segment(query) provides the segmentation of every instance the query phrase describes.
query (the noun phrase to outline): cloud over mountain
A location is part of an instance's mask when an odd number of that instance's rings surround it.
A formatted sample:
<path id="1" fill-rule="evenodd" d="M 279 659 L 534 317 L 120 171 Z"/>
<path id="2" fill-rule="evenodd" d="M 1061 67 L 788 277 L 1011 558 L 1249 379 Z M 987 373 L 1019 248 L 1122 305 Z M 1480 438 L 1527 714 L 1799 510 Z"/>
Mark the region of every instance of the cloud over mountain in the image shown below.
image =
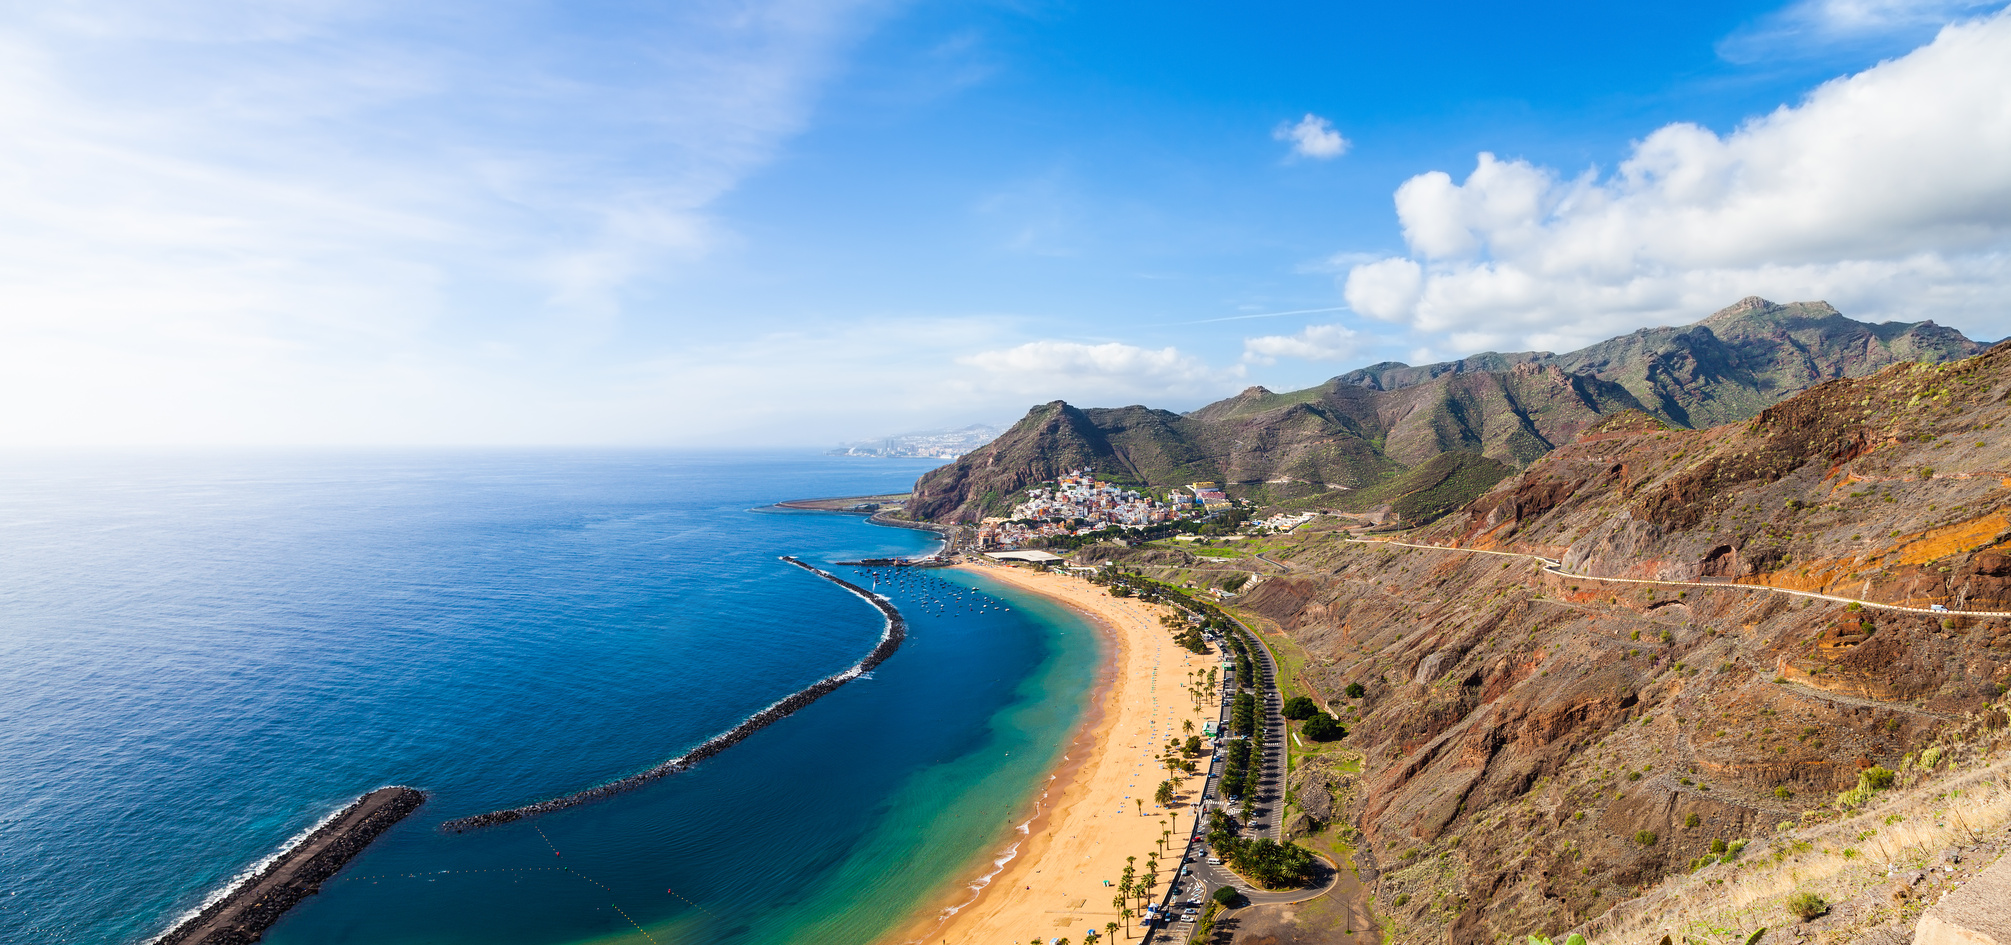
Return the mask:
<path id="1" fill-rule="evenodd" d="M 1243 361 L 1269 365 L 1280 358 L 1294 358 L 1313 361 L 1341 361 L 1356 357 L 1360 351 L 1357 332 L 1339 324 L 1307 325 L 1297 334 L 1250 337 L 1244 339 Z"/>
<path id="2" fill-rule="evenodd" d="M 1154 349 L 1114 342 L 1094 344 L 1044 339 L 1004 349 L 989 350 L 956 359 L 958 363 L 977 370 L 960 381 L 966 387 L 1018 393 L 1030 396 L 1067 397 L 1097 401 L 1101 399 L 1187 399 L 1216 392 L 1235 371 L 1222 372 L 1172 346 Z"/>

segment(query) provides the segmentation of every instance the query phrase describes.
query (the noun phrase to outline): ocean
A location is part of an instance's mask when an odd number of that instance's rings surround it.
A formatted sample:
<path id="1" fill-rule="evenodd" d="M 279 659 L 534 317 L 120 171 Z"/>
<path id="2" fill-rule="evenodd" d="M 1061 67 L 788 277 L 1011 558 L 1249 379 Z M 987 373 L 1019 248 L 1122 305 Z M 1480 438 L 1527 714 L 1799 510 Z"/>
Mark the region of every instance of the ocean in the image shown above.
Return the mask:
<path id="1" fill-rule="evenodd" d="M 787 694 L 859 660 L 881 635 L 882 615 L 851 593 L 777 559 L 788 553 L 870 587 L 872 579 L 834 562 L 927 551 L 930 533 L 871 525 L 854 515 L 768 509 L 775 500 L 904 490 L 930 463 L 805 455 L 474 452 L 9 456 L 0 459 L 0 942 L 142 943 L 359 794 L 386 784 L 415 785 L 432 798 L 268 933 L 275 945 L 871 942 L 987 871 L 1014 839 L 1082 709 L 1098 664 L 1096 635 L 1065 610 L 971 576 L 934 573 L 881 584 L 909 620 L 907 643 L 879 669 L 687 772 L 605 801 L 460 835 L 439 831 L 442 821 L 577 791 L 671 759 Z"/>

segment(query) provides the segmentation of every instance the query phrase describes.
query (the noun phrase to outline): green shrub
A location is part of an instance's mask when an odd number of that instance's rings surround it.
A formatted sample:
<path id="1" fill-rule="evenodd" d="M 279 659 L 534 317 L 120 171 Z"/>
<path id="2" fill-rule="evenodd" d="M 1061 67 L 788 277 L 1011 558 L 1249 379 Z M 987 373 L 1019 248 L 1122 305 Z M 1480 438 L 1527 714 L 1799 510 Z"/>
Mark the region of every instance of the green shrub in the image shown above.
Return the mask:
<path id="1" fill-rule="evenodd" d="M 1239 891 L 1233 886 L 1223 886 L 1215 891 L 1212 895 L 1213 901 L 1225 907 L 1231 906 L 1236 902 L 1240 895 Z"/>
<path id="2" fill-rule="evenodd" d="M 1347 731 L 1341 724 L 1325 713 L 1316 713 L 1304 723 L 1302 731 L 1305 737 L 1315 741 L 1322 742 L 1337 740 L 1346 736 Z"/>
<path id="3" fill-rule="evenodd" d="M 1307 850 L 1292 843 L 1279 843 L 1269 838 L 1246 839 L 1230 836 L 1214 843 L 1216 849 L 1235 871 L 1253 880 L 1264 888 L 1295 888 L 1309 881 L 1314 874 L 1317 862 Z"/>
<path id="4" fill-rule="evenodd" d="M 1301 721 L 1308 719 L 1321 711 L 1318 706 L 1311 697 L 1301 696 L 1295 696 L 1285 701 L 1281 714 L 1287 719 Z"/>
<path id="5" fill-rule="evenodd" d="M 1777 798 L 1784 800 L 1790 799 L 1794 796 L 1794 792 L 1785 786 L 1780 786 L 1775 789 L 1774 794 Z"/>
<path id="6" fill-rule="evenodd" d="M 1810 920 L 1825 914 L 1829 909 L 1829 904 L 1821 896 L 1811 892 L 1804 891 L 1791 894 L 1784 903 L 1791 914 L 1804 921 Z"/>
<path id="7" fill-rule="evenodd" d="M 1686 829 L 1692 829 L 1700 825 L 1701 819 L 1699 815 L 1693 812 L 1687 815 L 1684 820 L 1683 825 Z"/>
<path id="8" fill-rule="evenodd" d="M 1710 848 L 1711 853 L 1716 854 L 1722 854 L 1727 852 L 1727 843 L 1721 838 L 1716 838 L 1711 841 Z"/>
<path id="9" fill-rule="evenodd" d="M 1652 847 L 1658 842 L 1659 838 L 1656 833 L 1644 829 L 1637 832 L 1634 836 L 1635 842 L 1644 847 Z"/>
<path id="10" fill-rule="evenodd" d="M 1353 699 L 1361 698 L 1365 693 L 1365 688 L 1360 682 L 1352 682 L 1346 688 L 1346 694 L 1348 698 Z"/>

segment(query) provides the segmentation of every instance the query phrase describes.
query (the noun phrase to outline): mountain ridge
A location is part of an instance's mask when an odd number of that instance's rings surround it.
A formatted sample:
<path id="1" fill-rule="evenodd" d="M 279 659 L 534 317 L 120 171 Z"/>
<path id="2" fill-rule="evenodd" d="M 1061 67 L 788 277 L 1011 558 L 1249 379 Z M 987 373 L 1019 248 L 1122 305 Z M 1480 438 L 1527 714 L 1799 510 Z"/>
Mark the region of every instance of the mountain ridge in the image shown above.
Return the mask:
<path id="1" fill-rule="evenodd" d="M 1978 354 L 1986 347 L 1932 321 L 1873 324 L 1848 319 L 1826 302 L 1776 303 L 1751 296 L 1689 325 L 1637 330 L 1572 352 L 1484 352 L 1464 359 L 1414 367 L 1391 361 L 1345 373 L 1313 387 L 1279 394 L 1258 385 L 1185 414 L 1145 407 L 1079 408 L 1058 400 L 1035 408 L 997 439 L 918 480 L 908 513 L 918 518 L 961 523 L 1001 511 L 1015 492 L 1084 465 L 1115 481 L 1160 488 L 1199 479 L 1224 482 L 1241 495 L 1272 503 L 1348 504 L 1340 493 L 1367 489 L 1447 453 L 1464 453 L 1512 469 L 1525 468 L 1606 416 L 1633 410 L 1679 427 L 1698 428 L 1750 417 L 1793 394 L 1831 379 L 1866 375 L 1904 361 L 1942 362 Z"/>

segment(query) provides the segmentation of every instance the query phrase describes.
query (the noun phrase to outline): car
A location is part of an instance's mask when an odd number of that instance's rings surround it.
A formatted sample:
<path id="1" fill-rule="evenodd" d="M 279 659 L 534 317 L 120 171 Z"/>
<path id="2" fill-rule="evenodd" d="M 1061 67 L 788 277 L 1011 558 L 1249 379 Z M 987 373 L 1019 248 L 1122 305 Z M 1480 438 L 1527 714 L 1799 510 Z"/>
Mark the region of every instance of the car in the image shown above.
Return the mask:
<path id="1" fill-rule="evenodd" d="M 1207 861 L 1212 865 L 1222 865 L 1222 860 L 1218 857 L 1210 856 Z"/>

